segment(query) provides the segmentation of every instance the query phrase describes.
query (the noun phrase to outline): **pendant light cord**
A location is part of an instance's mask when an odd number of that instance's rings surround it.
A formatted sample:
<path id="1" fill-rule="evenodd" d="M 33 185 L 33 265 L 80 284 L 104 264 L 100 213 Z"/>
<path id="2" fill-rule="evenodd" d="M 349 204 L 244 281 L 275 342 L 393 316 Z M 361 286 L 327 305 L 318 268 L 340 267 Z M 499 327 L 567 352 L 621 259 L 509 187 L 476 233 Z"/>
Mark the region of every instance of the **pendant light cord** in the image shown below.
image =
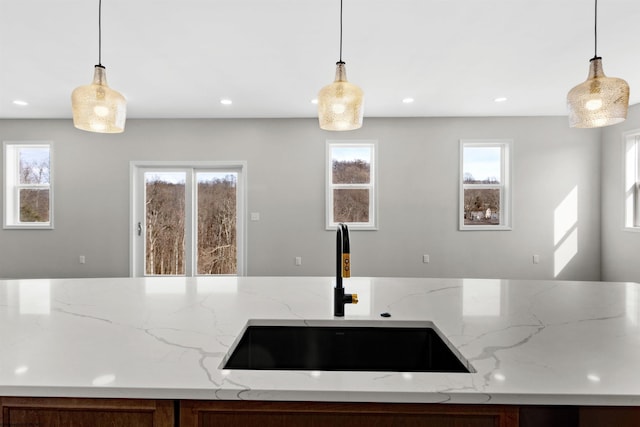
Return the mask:
<path id="1" fill-rule="evenodd" d="M 343 0 L 340 0 L 340 49 L 339 62 L 342 63 L 342 48 L 343 28 Z"/>
<path id="2" fill-rule="evenodd" d="M 597 0 L 595 0 L 594 27 L 594 58 L 598 58 L 597 51 L 597 15 L 598 11 L 597 4 Z"/>
<path id="3" fill-rule="evenodd" d="M 99 8 L 98 19 L 99 39 L 99 58 L 98 65 L 102 67 L 101 60 L 101 6 L 102 0 L 99 0 Z"/>

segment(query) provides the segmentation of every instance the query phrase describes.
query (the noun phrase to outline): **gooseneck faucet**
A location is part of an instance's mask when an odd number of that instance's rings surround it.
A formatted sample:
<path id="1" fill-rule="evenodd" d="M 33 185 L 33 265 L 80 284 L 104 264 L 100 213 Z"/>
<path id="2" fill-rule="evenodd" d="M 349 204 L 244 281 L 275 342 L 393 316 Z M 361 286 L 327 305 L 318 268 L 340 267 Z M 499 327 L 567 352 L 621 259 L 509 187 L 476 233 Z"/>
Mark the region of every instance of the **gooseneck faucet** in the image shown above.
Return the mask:
<path id="1" fill-rule="evenodd" d="M 343 286 L 343 278 L 349 278 L 351 269 L 350 256 L 350 251 L 349 234 L 347 225 L 340 223 L 337 229 L 336 264 L 336 285 L 334 289 L 334 316 L 339 317 L 344 317 L 344 304 L 357 304 L 358 300 L 357 294 L 345 294 L 345 290 Z"/>

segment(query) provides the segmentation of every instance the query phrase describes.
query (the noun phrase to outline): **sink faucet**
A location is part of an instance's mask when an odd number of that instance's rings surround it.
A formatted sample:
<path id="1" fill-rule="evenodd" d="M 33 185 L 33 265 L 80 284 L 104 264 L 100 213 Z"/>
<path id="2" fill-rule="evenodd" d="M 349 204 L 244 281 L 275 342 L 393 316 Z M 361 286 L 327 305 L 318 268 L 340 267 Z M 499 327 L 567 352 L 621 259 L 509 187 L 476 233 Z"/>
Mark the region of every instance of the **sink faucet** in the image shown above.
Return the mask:
<path id="1" fill-rule="evenodd" d="M 336 268 L 336 285 L 334 289 L 334 316 L 339 317 L 344 317 L 344 305 L 350 303 L 357 304 L 358 300 L 357 294 L 345 294 L 345 290 L 343 286 L 343 278 L 349 278 L 351 269 L 350 258 L 350 251 L 349 234 L 347 225 L 339 222 L 337 230 Z"/>

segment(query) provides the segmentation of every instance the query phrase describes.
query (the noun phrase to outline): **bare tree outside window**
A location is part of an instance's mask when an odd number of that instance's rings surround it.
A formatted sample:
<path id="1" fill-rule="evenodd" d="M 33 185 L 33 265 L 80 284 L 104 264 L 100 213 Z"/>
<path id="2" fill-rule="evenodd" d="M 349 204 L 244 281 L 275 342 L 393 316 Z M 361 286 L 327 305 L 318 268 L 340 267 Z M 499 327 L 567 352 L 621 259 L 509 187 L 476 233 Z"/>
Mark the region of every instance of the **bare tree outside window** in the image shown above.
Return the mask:
<path id="1" fill-rule="evenodd" d="M 49 201 L 49 190 L 27 189 L 20 189 L 20 222 L 24 223 L 33 222 L 49 222 L 49 214 L 50 210 Z"/>
<path id="2" fill-rule="evenodd" d="M 332 182 L 335 184 L 368 184 L 370 181 L 370 160 L 357 159 L 349 160 L 340 160 L 336 159 L 332 161 Z"/>
<path id="3" fill-rule="evenodd" d="M 350 223 L 357 222 L 369 222 L 369 189 L 363 189 L 343 188 L 333 190 L 334 220 L 336 222 Z M 333 174 L 332 181 L 335 184 L 369 184 L 370 180 L 370 162 L 360 159 L 352 160 L 333 160 L 332 165 Z"/>
<path id="4" fill-rule="evenodd" d="M 51 142 L 4 142 L 5 199 L 5 215 L 4 224 L 5 228 L 53 228 L 52 213 L 51 156 Z"/>
<path id="5" fill-rule="evenodd" d="M 237 274 L 236 196 L 237 174 L 233 173 L 197 173 L 198 195 L 198 221 L 197 274 Z"/>
<path id="6" fill-rule="evenodd" d="M 146 230 L 145 275 L 186 275 L 187 243 L 186 232 L 187 216 L 186 202 L 187 180 L 192 178 L 191 172 L 145 172 L 145 224 Z M 237 274 L 237 172 L 195 172 L 197 199 L 192 221 L 196 222 L 197 234 L 193 238 L 195 242 L 196 272 L 200 275 Z"/>
<path id="7" fill-rule="evenodd" d="M 49 188 L 36 188 L 41 185 L 48 186 L 50 181 L 50 159 L 48 147 L 26 147 L 20 149 L 19 160 L 19 178 L 21 187 L 19 191 L 20 222 L 49 222 L 49 214 L 50 210 L 49 201 Z"/>
<path id="8" fill-rule="evenodd" d="M 508 196 L 507 176 L 509 172 L 508 168 L 509 142 L 491 141 L 461 141 L 461 229 L 509 229 L 508 216 L 505 216 L 505 200 Z"/>
<path id="9" fill-rule="evenodd" d="M 372 217 L 374 198 L 374 176 L 373 172 L 374 144 L 370 143 L 351 144 L 333 143 L 329 145 L 330 178 L 328 192 L 328 216 L 328 227 L 341 222 L 357 226 L 370 227 L 374 226 Z"/>
<path id="10" fill-rule="evenodd" d="M 185 275 L 185 173 L 153 173 L 145 173 L 146 235 L 146 262 L 145 275 Z"/>
<path id="11" fill-rule="evenodd" d="M 369 190 L 351 189 L 336 189 L 334 192 L 334 221 L 346 223 L 357 222 L 369 222 Z"/>
<path id="12" fill-rule="evenodd" d="M 500 190 L 494 189 L 464 189 L 464 214 L 465 224 L 472 224 L 477 225 L 481 224 L 490 225 L 500 225 L 499 217 L 500 209 Z"/>

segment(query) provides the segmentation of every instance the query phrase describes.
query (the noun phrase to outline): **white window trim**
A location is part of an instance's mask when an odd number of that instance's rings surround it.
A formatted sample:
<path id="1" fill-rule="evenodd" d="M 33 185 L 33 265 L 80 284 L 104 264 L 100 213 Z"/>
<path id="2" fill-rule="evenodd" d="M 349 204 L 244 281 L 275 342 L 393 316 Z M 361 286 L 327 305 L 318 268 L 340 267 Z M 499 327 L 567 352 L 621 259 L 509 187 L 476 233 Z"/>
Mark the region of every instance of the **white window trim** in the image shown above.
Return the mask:
<path id="1" fill-rule="evenodd" d="M 327 140 L 325 161 L 326 167 L 325 185 L 326 191 L 325 212 L 326 230 L 336 230 L 338 223 L 333 221 L 333 189 L 340 188 L 366 188 L 370 190 L 369 211 L 369 222 L 349 222 L 348 226 L 350 230 L 366 230 L 373 231 L 378 230 L 378 181 L 377 172 L 378 168 L 377 149 L 377 140 Z M 333 184 L 332 180 L 333 172 L 332 165 L 331 148 L 338 145 L 348 147 L 366 146 L 371 148 L 370 179 L 370 184 Z"/>
<path id="2" fill-rule="evenodd" d="M 622 138 L 622 188 L 622 223 L 624 231 L 633 232 L 640 232 L 640 130 L 638 129 L 623 133 Z M 628 150 L 632 150 L 631 154 Z"/>
<path id="3" fill-rule="evenodd" d="M 130 161 L 130 264 L 129 269 L 131 277 L 145 277 L 144 268 L 139 269 L 137 259 L 141 251 L 140 245 L 144 246 L 144 241 L 138 238 L 137 227 L 141 215 L 139 201 L 141 196 L 139 192 L 139 171 L 148 168 L 167 169 L 167 171 L 183 168 L 196 169 L 212 169 L 237 170 L 238 176 L 238 183 L 236 196 L 237 210 L 237 216 L 240 220 L 236 230 L 237 236 L 237 276 L 245 276 L 247 272 L 247 216 L 246 212 L 248 192 L 247 187 L 247 161 L 194 161 L 190 162 L 180 161 Z M 195 260 L 189 260 L 190 264 L 187 268 L 187 277 L 199 277 L 195 272 Z M 197 200 L 195 194 L 191 194 L 192 200 Z M 186 190 L 194 193 L 195 189 L 191 188 Z M 190 224 L 185 225 L 192 228 Z"/>
<path id="4" fill-rule="evenodd" d="M 507 231 L 512 230 L 512 213 L 511 202 L 513 189 L 512 184 L 512 159 L 513 139 L 460 139 L 459 148 L 459 231 Z M 501 176 L 502 184 L 495 185 L 491 184 L 464 184 L 463 168 L 464 164 L 464 147 L 473 145 L 484 147 L 502 147 Z M 497 188 L 502 190 L 500 195 L 501 201 L 500 225 L 465 225 L 464 220 L 464 188 Z"/>
<path id="5" fill-rule="evenodd" d="M 54 178 L 53 141 L 3 141 L 4 185 L 3 229 L 54 229 Z M 15 174 L 20 166 L 16 164 L 10 167 L 7 163 L 9 146 L 36 147 L 48 146 L 49 152 L 49 184 L 42 185 L 32 184 L 25 185 L 17 183 Z M 20 222 L 18 194 L 15 190 L 19 188 L 49 188 L 49 221 L 40 223 L 32 222 Z M 9 213 L 9 208 L 14 211 Z M 12 156 L 16 160 L 16 156 Z"/>

